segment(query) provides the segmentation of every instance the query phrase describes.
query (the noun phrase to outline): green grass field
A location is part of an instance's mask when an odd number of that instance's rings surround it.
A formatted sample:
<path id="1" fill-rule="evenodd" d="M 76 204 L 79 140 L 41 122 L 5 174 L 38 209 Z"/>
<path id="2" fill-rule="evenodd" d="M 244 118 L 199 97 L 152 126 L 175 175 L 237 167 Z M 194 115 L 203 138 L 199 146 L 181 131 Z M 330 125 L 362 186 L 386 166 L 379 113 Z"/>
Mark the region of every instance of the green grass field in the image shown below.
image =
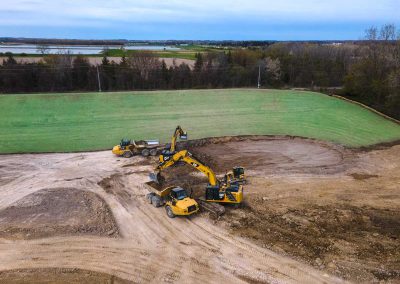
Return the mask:
<path id="1" fill-rule="evenodd" d="M 107 149 L 118 143 L 122 137 L 138 139 L 151 139 L 158 138 L 164 142 L 168 141 L 176 125 L 180 124 L 188 133 L 190 138 L 217 136 L 258 134 L 263 135 L 295 135 L 331 141 L 353 147 L 370 145 L 400 139 L 400 126 L 359 106 L 331 97 L 316 93 L 309 92 L 247 89 L 233 89 L 227 90 L 156 91 L 152 92 L 100 93 L 66 94 L 32 94 L 0 95 L 0 153 L 33 152 L 56 152 Z"/>

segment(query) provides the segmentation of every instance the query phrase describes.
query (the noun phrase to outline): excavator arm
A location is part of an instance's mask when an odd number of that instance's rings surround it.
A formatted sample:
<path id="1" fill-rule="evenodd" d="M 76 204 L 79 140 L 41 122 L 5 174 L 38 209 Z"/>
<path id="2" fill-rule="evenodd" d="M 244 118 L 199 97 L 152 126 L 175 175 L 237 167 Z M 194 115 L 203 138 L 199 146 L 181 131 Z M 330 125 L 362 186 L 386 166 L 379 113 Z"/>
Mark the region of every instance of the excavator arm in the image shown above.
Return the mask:
<path id="1" fill-rule="evenodd" d="M 172 154 L 173 153 L 176 151 L 176 144 L 178 137 L 182 140 L 187 140 L 187 133 L 183 131 L 181 127 L 179 126 L 177 126 L 171 140 L 171 145 L 169 150 Z"/>
<path id="2" fill-rule="evenodd" d="M 206 187 L 205 202 L 229 203 L 240 204 L 243 199 L 243 186 L 230 178 L 229 180 L 227 174 L 222 182 L 218 180 L 214 171 L 196 158 L 192 154 L 186 150 L 182 150 L 176 153 L 176 142 L 178 138 L 185 140 L 187 139 L 187 135 L 179 125 L 177 127 L 172 138 L 170 147 L 163 150 L 159 158 L 159 164 L 155 169 L 155 173 L 150 174 L 150 179 L 155 182 L 159 183 L 162 182 L 162 177 L 160 174 L 161 171 L 179 162 L 183 162 L 192 166 L 207 176 L 209 183 Z"/>
<path id="3" fill-rule="evenodd" d="M 164 157 L 160 160 L 164 160 L 155 168 L 158 173 L 163 170 L 175 164 L 180 161 L 182 161 L 190 165 L 203 173 L 208 177 L 209 183 L 212 186 L 217 186 L 218 184 L 218 180 L 214 172 L 214 171 L 194 157 L 191 153 L 186 150 L 182 150 L 169 157 Z"/>

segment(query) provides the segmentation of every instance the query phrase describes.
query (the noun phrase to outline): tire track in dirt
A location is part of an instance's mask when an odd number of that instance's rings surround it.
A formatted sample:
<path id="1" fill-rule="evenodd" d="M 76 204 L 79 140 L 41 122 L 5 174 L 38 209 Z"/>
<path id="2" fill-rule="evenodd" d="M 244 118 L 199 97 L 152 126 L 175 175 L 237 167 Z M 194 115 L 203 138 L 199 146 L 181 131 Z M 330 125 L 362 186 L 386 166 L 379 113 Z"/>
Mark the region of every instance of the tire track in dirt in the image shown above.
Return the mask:
<path id="1" fill-rule="evenodd" d="M 122 237 L 117 239 L 100 237 L 67 236 L 28 240 L 0 239 L 0 270 L 47 268 L 51 267 L 64 268 L 75 268 L 115 275 L 123 279 L 143 283 L 177 282 L 208 283 L 222 282 L 233 283 L 259 282 L 276 283 L 344 283 L 341 279 L 331 276 L 304 264 L 255 245 L 249 241 L 233 235 L 224 229 L 214 224 L 203 214 L 188 218 L 169 219 L 163 209 L 151 207 L 145 201 L 143 184 L 148 178 L 146 174 L 152 167 L 145 164 L 126 167 L 132 160 L 119 159 L 113 156 L 108 151 L 79 154 L 11 155 L 0 161 L 0 165 L 7 173 L 7 164 L 10 160 L 23 165 L 28 158 L 31 165 L 40 165 L 31 167 L 31 171 L 20 170 L 18 180 L 2 185 L 0 192 L 0 208 L 4 208 L 34 192 L 47 188 L 63 186 L 97 193 L 108 204 L 120 229 Z M 97 183 L 113 176 L 122 179 L 110 185 L 110 189 L 106 190 Z M 144 159 L 136 156 L 135 161 Z"/>

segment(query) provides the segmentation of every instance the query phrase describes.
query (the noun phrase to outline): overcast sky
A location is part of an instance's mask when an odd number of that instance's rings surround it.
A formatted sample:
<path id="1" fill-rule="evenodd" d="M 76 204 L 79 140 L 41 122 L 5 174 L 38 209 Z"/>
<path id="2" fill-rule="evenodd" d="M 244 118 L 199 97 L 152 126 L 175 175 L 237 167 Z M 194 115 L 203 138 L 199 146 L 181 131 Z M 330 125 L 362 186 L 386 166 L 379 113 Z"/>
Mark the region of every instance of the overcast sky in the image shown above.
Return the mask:
<path id="1" fill-rule="evenodd" d="M 366 28 L 372 25 L 378 26 L 385 23 L 393 23 L 400 26 L 400 0 L 257 0 L 158 0 L 125 0 L 119 1 L 103 0 L 0 0 L 0 36 L 27 37 L 39 37 L 109 39 L 123 38 L 130 39 L 191 39 L 280 40 L 357 39 L 361 38 Z"/>

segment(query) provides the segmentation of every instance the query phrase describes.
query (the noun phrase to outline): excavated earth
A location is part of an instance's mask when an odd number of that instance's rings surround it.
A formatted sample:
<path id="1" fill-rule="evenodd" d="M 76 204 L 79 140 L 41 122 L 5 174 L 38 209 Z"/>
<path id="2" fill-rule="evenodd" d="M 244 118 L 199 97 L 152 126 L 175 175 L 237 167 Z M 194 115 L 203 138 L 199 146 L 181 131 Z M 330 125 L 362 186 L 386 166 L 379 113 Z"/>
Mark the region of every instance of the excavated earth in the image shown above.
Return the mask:
<path id="1" fill-rule="evenodd" d="M 41 190 L 28 195 L 0 211 L 0 238 L 15 239 L 32 239 L 64 235 L 93 235 L 118 237 L 118 228 L 111 212 L 107 204 L 99 196 L 94 193 L 72 188 L 54 188 Z"/>
<path id="2" fill-rule="evenodd" d="M 0 278 L 3 283 L 15 284 L 18 283 L 41 284 L 63 284 L 76 283 L 99 284 L 127 284 L 132 282 L 119 278 L 112 275 L 90 271 L 72 268 L 73 269 L 65 268 L 60 269 L 58 268 L 45 268 L 43 269 L 19 269 L 0 272 Z"/>
<path id="3" fill-rule="evenodd" d="M 399 283 L 400 276 L 400 145 L 372 150 L 349 149 L 334 144 L 302 138 L 249 136 L 202 139 L 183 143 L 177 146 L 188 148 L 196 157 L 210 166 L 221 176 L 233 166 L 245 166 L 248 181 L 245 187 L 245 203 L 243 208 L 235 209 L 227 206 L 225 215 L 216 220 L 204 212 L 192 217 L 169 219 L 162 208 L 155 208 L 146 203 L 144 184 L 157 161 L 153 158 L 134 157 L 129 159 L 115 157 L 108 151 L 102 152 L 63 154 L 10 155 L 0 156 L 0 282 L 9 283 L 179 283 L 183 282 L 212 283 L 224 281 L 228 283 L 341 283 L 346 282 Z M 207 179 L 188 165 L 179 165 L 164 171 L 165 185 L 179 185 L 193 192 L 196 197 L 203 195 Z"/>

